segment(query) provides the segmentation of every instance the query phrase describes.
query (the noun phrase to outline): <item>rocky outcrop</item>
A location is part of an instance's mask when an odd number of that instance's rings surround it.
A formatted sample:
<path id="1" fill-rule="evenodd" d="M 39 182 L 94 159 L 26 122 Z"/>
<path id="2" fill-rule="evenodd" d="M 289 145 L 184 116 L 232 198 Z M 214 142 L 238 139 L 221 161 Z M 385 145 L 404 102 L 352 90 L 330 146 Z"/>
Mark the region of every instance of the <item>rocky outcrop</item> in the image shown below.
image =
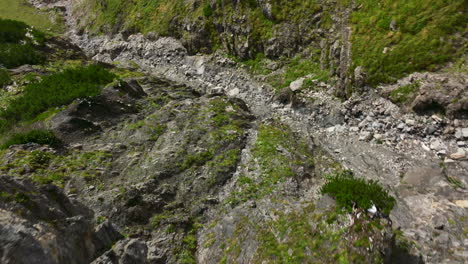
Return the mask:
<path id="1" fill-rule="evenodd" d="M 2 263 L 51 263 L 89 263 L 107 249 L 116 241 L 123 237 L 113 227 L 110 223 L 104 223 L 94 229 L 93 212 L 74 199 L 69 198 L 57 187 L 53 185 L 38 186 L 29 180 L 25 179 L 16 179 L 9 176 L 0 176 L 0 195 L 0 259 Z"/>

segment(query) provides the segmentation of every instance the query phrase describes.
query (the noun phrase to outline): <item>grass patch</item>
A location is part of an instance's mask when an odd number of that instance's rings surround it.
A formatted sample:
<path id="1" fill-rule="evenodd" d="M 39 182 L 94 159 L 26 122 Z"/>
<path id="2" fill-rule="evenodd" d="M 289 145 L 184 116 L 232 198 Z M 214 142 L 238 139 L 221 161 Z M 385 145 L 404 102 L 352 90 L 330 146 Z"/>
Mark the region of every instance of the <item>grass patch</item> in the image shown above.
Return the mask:
<path id="1" fill-rule="evenodd" d="M 101 174 L 103 170 L 108 170 L 111 166 L 110 159 L 112 155 L 101 151 L 84 152 L 82 151 L 74 151 L 65 155 L 58 155 L 47 152 L 37 151 L 17 151 L 7 159 L 0 159 L 0 173 L 14 177 L 29 177 L 35 182 L 42 184 L 54 184 L 62 188 L 65 182 L 73 176 L 81 177 L 88 181 L 94 180 Z"/>
<path id="2" fill-rule="evenodd" d="M 393 197 L 389 195 L 387 190 L 383 189 L 377 182 L 372 180 L 368 181 L 359 178 L 355 178 L 351 171 L 343 171 L 328 177 L 326 184 L 321 187 L 321 194 L 328 194 L 335 199 L 339 207 L 347 211 L 351 212 L 354 207 L 366 210 L 374 205 L 386 215 L 388 215 L 395 205 L 396 201 Z"/>
<path id="3" fill-rule="evenodd" d="M 13 145 L 31 143 L 35 143 L 45 145 L 56 146 L 60 144 L 60 140 L 50 131 L 46 130 L 33 130 L 23 133 L 17 133 L 12 135 L 4 144 L 0 145 L 0 149 L 5 149 Z"/>
<path id="4" fill-rule="evenodd" d="M 288 126 L 280 124 L 272 124 L 268 125 L 264 124 L 259 127 L 258 132 L 257 140 L 252 151 L 253 156 L 258 162 L 260 173 L 258 180 L 244 175 L 239 177 L 238 185 L 241 187 L 240 191 L 234 192 L 232 196 L 227 199 L 227 203 L 233 205 L 253 199 L 258 199 L 272 193 L 278 185 L 287 179 L 296 176 L 295 167 L 302 167 L 306 170 L 314 168 L 314 158 L 306 143 L 296 137 L 292 132 Z"/>
<path id="5" fill-rule="evenodd" d="M 64 32 L 65 26 L 62 18 L 61 17 L 60 11 L 45 11 L 39 10 L 35 8 L 24 0 L 2 0 L 0 3 L 0 18 L 16 20 L 21 21 L 37 28 L 43 31 L 48 32 L 55 34 L 60 34 Z"/>
<path id="6" fill-rule="evenodd" d="M 357 0 L 355 6 L 362 6 L 352 14 L 351 21 L 353 27 L 352 44 L 353 67 L 363 66 L 368 74 L 368 82 L 372 85 L 393 82 L 411 72 L 436 69 L 437 65 L 456 58 L 464 52 L 463 48 L 458 48 L 457 31 L 461 35 L 466 29 L 467 24 L 466 5 L 465 1 L 457 1 L 435 0 L 430 1 L 422 0 L 386 0 L 382 1 L 366 0 Z M 390 30 L 391 21 L 395 21 L 396 30 Z"/>
<path id="7" fill-rule="evenodd" d="M 40 81 L 31 83 L 25 86 L 22 96 L 13 99 L 6 109 L 0 111 L 0 132 L 3 132 L 19 121 L 27 121 L 35 118 L 36 116 L 52 107 L 58 107 L 69 103 L 78 98 L 97 96 L 101 90 L 101 86 L 110 82 L 115 78 L 115 75 L 98 65 L 90 65 L 90 66 L 67 69 L 61 72 L 46 76 Z"/>
<path id="8" fill-rule="evenodd" d="M 418 81 L 414 83 L 402 86 L 394 90 L 390 93 L 390 98 L 394 103 L 401 104 L 408 102 L 414 97 L 419 89 L 420 85 Z"/>

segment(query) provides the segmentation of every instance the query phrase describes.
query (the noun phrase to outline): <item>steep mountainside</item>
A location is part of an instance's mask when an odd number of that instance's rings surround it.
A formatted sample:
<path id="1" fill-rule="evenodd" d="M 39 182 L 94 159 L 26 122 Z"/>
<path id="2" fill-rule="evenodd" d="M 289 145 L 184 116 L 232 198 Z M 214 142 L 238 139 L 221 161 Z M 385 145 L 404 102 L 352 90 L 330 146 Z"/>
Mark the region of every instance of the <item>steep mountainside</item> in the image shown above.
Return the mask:
<path id="1" fill-rule="evenodd" d="M 282 1 L 278 0 L 156 0 L 30 0 L 39 13 L 19 0 L 13 5 L 26 8 L 39 19 L 20 19 L 35 26 L 3 19 L 0 11 L 0 125 L 0 263 L 312 263 L 463 263 L 467 261 L 468 199 L 468 93 L 466 59 L 466 3 L 462 0 L 353 1 L 343 0 Z M 60 25 L 48 30 L 42 16 L 49 15 L 55 22 L 61 12 L 67 28 L 66 38 L 58 36 Z"/>

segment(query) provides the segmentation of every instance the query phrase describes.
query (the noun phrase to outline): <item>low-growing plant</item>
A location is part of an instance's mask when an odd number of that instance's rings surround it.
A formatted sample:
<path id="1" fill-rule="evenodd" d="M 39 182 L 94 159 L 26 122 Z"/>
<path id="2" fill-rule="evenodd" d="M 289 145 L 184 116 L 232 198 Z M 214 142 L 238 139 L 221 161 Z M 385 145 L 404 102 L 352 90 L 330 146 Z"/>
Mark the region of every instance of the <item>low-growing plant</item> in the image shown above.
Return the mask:
<path id="1" fill-rule="evenodd" d="M 3 69 L 0 69 L 0 88 L 1 88 L 7 85 L 11 82 L 11 79 L 9 74 L 7 70 Z"/>
<path id="2" fill-rule="evenodd" d="M 420 85 L 418 81 L 414 83 L 402 86 L 394 90 L 390 93 L 390 99 L 395 103 L 397 103 L 402 104 L 407 102 L 413 98 L 418 90 L 419 90 Z"/>
<path id="3" fill-rule="evenodd" d="M 25 64 L 42 64 L 45 60 L 45 56 L 36 48 L 44 45 L 45 41 L 45 34 L 33 28 L 22 22 L 8 19 L 0 19 L 0 64 L 8 68 L 13 68 Z"/>
<path id="4" fill-rule="evenodd" d="M 355 178 L 353 172 L 346 170 L 329 176 L 326 184 L 321 187 L 321 194 L 328 194 L 335 199 L 340 209 L 343 209 L 350 212 L 355 207 L 365 210 L 372 207 L 373 204 L 382 212 L 387 215 L 388 215 L 393 208 L 396 202 L 394 198 L 387 193 L 389 192 L 379 185 L 377 181 L 371 180 L 368 181 L 360 178 Z"/>
<path id="5" fill-rule="evenodd" d="M 67 69 L 61 72 L 46 76 L 42 80 L 28 84 L 24 89 L 23 95 L 18 97 L 11 102 L 6 109 L 0 111 L 0 132 L 4 131 L 12 125 L 20 121 L 25 121 L 32 120 L 38 115 L 52 107 L 56 107 L 71 103 L 74 100 L 78 98 L 91 97 L 100 94 L 101 86 L 110 82 L 117 76 L 98 65 L 89 65 L 89 66 Z"/>
<path id="6" fill-rule="evenodd" d="M 5 143 L 0 146 L 0 149 L 5 149 L 13 145 L 19 144 L 34 143 L 53 146 L 56 146 L 60 144 L 60 140 L 50 131 L 46 130 L 33 130 L 23 133 L 17 133 L 12 135 Z M 43 159 L 39 157 L 40 161 Z"/>

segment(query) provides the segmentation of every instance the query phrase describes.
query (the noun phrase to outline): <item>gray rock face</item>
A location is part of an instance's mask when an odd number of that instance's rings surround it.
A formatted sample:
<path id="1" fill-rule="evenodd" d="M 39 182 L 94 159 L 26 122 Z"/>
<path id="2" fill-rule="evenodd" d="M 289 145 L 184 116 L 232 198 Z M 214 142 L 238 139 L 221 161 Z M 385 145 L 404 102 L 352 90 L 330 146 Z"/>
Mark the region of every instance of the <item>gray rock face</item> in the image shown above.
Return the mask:
<path id="1" fill-rule="evenodd" d="M 108 223 L 100 227 L 96 233 L 93 229 L 93 212 L 76 201 L 68 199 L 63 192 L 53 185 L 37 186 L 28 180 L 13 179 L 7 176 L 0 176 L 0 191 L 1 195 L 0 202 L 0 261 L 7 264 L 26 263 L 56 264 L 61 263 L 88 263 L 100 254 L 122 236 Z"/>

